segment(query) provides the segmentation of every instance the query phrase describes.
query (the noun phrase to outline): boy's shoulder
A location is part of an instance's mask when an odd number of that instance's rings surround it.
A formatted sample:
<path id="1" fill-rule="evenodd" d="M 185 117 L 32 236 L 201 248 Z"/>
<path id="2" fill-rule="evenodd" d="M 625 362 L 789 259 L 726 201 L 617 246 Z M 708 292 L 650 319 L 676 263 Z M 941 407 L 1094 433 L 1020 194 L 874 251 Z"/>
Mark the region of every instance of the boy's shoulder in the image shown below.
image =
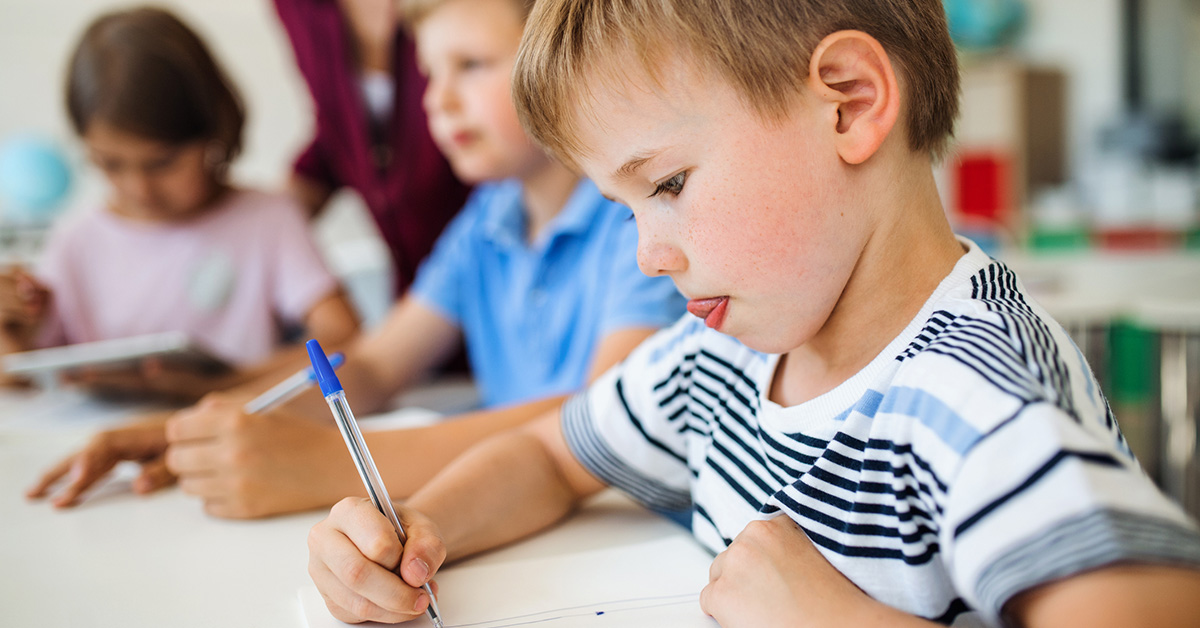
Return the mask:
<path id="1" fill-rule="evenodd" d="M 959 417 L 975 431 L 984 434 L 1031 405 L 1046 404 L 1076 422 L 1087 423 L 1115 433 L 1111 412 L 1085 359 L 1064 329 L 1026 292 L 1017 274 L 1000 261 L 989 258 L 973 246 L 968 259 L 956 269 L 960 277 L 927 304 L 923 318 L 913 323 L 920 326 L 895 358 L 899 365 L 890 387 L 936 401 L 944 411 Z"/>

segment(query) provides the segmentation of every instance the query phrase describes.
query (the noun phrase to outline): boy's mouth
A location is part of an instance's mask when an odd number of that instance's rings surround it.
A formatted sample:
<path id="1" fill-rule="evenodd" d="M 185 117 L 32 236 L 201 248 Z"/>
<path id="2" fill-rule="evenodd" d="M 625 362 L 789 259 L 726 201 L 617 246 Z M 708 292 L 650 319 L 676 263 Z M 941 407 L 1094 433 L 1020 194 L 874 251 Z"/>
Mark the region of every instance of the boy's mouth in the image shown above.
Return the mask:
<path id="1" fill-rule="evenodd" d="M 727 296 L 706 298 L 690 300 L 687 305 L 687 310 L 692 314 L 704 320 L 706 325 L 711 329 L 718 330 L 724 320 L 727 308 L 729 297 Z"/>
<path id="2" fill-rule="evenodd" d="M 464 147 L 472 143 L 475 138 L 475 134 L 468 131 L 458 131 L 450 135 L 450 140 L 453 145 L 460 148 Z"/>

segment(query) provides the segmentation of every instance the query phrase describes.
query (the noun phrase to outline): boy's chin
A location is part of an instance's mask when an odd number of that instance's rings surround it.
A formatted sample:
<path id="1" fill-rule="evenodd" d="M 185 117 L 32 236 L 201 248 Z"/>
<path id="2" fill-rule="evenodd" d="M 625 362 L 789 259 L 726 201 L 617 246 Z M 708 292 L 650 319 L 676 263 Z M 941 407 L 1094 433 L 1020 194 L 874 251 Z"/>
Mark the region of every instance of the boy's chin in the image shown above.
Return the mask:
<path id="1" fill-rule="evenodd" d="M 514 177 L 514 173 L 509 169 L 498 167 L 494 164 L 484 163 L 479 159 L 465 158 L 452 158 L 448 160 L 452 170 L 458 179 L 463 183 L 469 185 L 475 185 L 491 181 L 497 181 Z"/>
<path id="2" fill-rule="evenodd" d="M 719 332 L 733 337 L 746 347 L 759 352 L 769 354 L 785 354 L 797 348 L 797 344 L 782 340 L 779 334 L 766 329 L 762 329 L 750 331 L 733 328 L 727 330 L 723 330 Z"/>

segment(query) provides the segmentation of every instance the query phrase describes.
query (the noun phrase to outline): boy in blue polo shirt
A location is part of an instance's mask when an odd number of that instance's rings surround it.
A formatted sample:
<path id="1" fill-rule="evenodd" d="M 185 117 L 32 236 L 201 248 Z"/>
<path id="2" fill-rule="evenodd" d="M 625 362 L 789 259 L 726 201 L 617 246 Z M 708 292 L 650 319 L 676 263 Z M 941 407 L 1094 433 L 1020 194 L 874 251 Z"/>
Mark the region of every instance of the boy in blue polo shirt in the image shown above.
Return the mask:
<path id="1" fill-rule="evenodd" d="M 370 433 L 367 438 L 393 495 L 407 496 L 453 457 L 482 438 L 540 414 L 625 357 L 640 342 L 684 313 L 683 300 L 667 277 L 645 277 L 636 265 L 637 231 L 628 209 L 603 198 L 595 186 L 549 157 L 524 134 L 512 104 L 509 79 L 529 4 L 519 0 L 455 0 L 411 3 L 406 14 L 415 29 L 419 61 L 429 80 L 424 99 L 432 133 L 461 180 L 479 184 L 465 207 L 443 233 L 409 291 L 378 329 L 354 343 L 338 375 L 359 412 L 373 412 L 446 359 L 464 342 L 485 411 L 431 428 Z M 207 512 L 223 517 L 256 517 L 328 505 L 362 487 L 322 399 L 316 394 L 301 397 L 280 412 L 249 418 L 241 411 L 244 395 L 213 396 L 170 419 L 164 432 L 162 422 L 107 433 L 47 474 L 31 493 L 41 495 L 49 483 L 76 467 L 71 483 L 54 501 L 67 506 L 121 457 L 150 461 L 134 489 L 145 493 L 170 478 L 155 468 L 165 459 L 184 491 L 204 498 Z M 320 424 L 288 415 L 312 416 Z"/>
<path id="2" fill-rule="evenodd" d="M 578 389 L 588 378 L 593 365 L 590 356 L 606 336 L 623 329 L 650 329 L 672 323 L 683 311 L 683 302 L 674 289 L 640 273 L 636 266 L 636 228 L 627 209 L 604 199 L 590 180 L 579 181 L 559 213 L 552 218 L 534 243 L 528 240 L 523 184 L 519 180 L 479 185 L 460 214 L 450 224 L 419 271 L 411 291 L 412 298 L 461 329 L 471 367 L 484 407 L 498 407 L 527 400 L 562 395 Z"/>
<path id="3" fill-rule="evenodd" d="M 562 158 L 574 161 L 606 194 L 629 203 L 639 226 L 638 258 L 644 271 L 673 277 L 694 316 L 656 335 L 556 412 L 473 448 L 398 508 L 409 532 L 404 545 L 369 500 L 343 499 L 309 535 L 309 572 L 332 613 L 342 621 L 404 621 L 424 611 L 430 601 L 421 588 L 445 562 L 512 541 L 551 525 L 590 495 L 611 485 L 657 508 L 692 505 L 693 535 L 716 555 L 698 605 L 725 627 L 1053 626 L 1200 626 L 1200 539 L 1194 522 L 1155 488 L 1133 459 L 1087 365 L 1064 331 L 1027 295 L 1013 272 L 949 229 L 930 165 L 950 137 L 957 105 L 957 60 L 940 0 L 537 0 L 514 75 L 514 96 L 528 131 Z"/>

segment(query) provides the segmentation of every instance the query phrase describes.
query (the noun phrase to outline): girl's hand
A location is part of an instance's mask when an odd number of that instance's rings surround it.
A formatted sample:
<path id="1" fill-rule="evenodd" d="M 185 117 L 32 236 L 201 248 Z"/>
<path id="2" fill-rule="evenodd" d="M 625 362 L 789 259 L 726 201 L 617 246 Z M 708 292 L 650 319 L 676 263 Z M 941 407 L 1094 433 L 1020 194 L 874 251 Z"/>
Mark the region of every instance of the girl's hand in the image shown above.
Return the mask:
<path id="1" fill-rule="evenodd" d="M 48 312 L 51 295 L 50 290 L 18 266 L 5 272 L 0 274 L 0 332 L 10 346 L 8 350 L 23 350 L 32 348 L 37 333 Z"/>
<path id="2" fill-rule="evenodd" d="M 311 529 L 308 539 L 310 553 L 309 573 L 322 595 L 331 614 L 341 621 L 353 623 L 368 621 L 395 623 L 411 620 L 423 614 L 430 603 L 428 596 L 420 587 L 429 581 L 445 559 L 445 546 L 435 525 L 421 514 L 401 506 L 395 506 L 408 537 L 407 544 L 401 544 L 391 523 L 366 498 L 346 498 L 334 506 L 329 516 Z"/>

